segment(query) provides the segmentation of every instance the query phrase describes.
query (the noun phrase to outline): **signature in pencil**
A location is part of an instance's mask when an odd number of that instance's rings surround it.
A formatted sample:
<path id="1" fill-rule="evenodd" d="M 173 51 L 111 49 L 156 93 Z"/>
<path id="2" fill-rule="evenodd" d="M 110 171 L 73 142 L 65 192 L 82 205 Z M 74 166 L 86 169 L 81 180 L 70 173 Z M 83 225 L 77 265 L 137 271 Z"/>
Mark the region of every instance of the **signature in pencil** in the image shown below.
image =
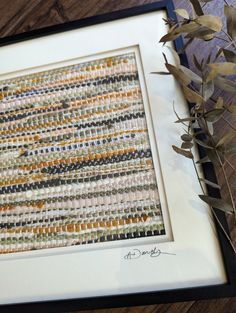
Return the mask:
<path id="1" fill-rule="evenodd" d="M 156 247 L 153 248 L 149 250 L 144 250 L 136 249 L 138 248 L 133 249 L 127 253 L 124 257 L 125 260 L 130 260 L 137 259 L 144 256 L 148 256 L 152 258 L 160 257 L 162 255 L 168 255 L 173 256 L 176 254 L 172 253 L 164 252 L 159 249 Z"/>

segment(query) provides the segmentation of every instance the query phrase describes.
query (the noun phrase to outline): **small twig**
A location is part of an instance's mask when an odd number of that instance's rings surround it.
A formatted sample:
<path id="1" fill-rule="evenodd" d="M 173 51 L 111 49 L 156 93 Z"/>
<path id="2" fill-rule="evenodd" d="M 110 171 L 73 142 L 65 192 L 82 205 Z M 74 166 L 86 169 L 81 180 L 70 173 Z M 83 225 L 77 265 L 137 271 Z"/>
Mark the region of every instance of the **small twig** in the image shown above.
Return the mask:
<path id="1" fill-rule="evenodd" d="M 221 228 L 223 232 L 231 246 L 235 254 L 236 254 L 236 249 L 231 239 L 224 228 L 219 219 L 217 216 L 217 215 L 212 207 L 211 206 L 211 210 L 217 222 Z"/>
<path id="2" fill-rule="evenodd" d="M 229 6 L 228 2 L 226 1 L 228 0 L 224 0 L 225 4 Z"/>
<path id="3" fill-rule="evenodd" d="M 214 38 L 221 40 L 228 43 L 229 41 L 224 38 L 218 37 L 219 36 L 214 36 Z"/>
<path id="4" fill-rule="evenodd" d="M 224 228 L 218 217 L 213 208 L 213 207 L 210 206 L 212 214 L 213 214 L 218 224 L 222 230 L 227 239 L 233 250 L 236 255 L 236 249 L 231 239 Z M 202 182 L 199 175 L 194 159 L 192 159 L 192 160 L 197 177 L 202 190 L 203 194 L 206 195 L 206 193 L 203 187 Z"/>
<path id="5" fill-rule="evenodd" d="M 236 48 L 236 45 L 233 39 L 226 31 L 222 30 L 222 31 L 227 37 L 232 45 Z"/>
<path id="6" fill-rule="evenodd" d="M 225 157 L 224 158 L 225 162 L 228 163 L 228 164 L 236 173 L 236 169 L 229 160 Z"/>
<path id="7" fill-rule="evenodd" d="M 222 170 L 225 180 L 229 194 L 231 201 L 235 216 L 236 219 L 236 209 L 234 201 L 232 192 L 227 176 L 224 166 L 224 164 L 223 164 L 219 154 L 217 150 L 215 149 L 216 154 L 219 162 L 222 169 Z"/>

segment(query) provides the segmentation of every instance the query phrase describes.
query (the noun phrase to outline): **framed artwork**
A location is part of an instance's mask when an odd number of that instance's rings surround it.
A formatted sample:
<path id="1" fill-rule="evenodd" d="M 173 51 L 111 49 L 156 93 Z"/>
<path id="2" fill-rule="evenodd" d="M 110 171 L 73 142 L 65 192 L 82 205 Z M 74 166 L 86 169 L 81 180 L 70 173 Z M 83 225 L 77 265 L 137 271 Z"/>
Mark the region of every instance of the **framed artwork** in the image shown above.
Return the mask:
<path id="1" fill-rule="evenodd" d="M 159 77 L 150 73 L 164 68 L 163 47 L 157 42 L 168 31 L 162 20 L 165 16 L 173 17 L 173 6 L 171 1 L 161 1 L 151 4 L 72 22 L 6 38 L 0 39 L 0 160 L 0 309 L 4 312 L 42 312 L 61 312 L 73 310 L 148 304 L 231 296 L 236 296 L 236 258 L 211 214 L 209 207 L 198 198 L 199 186 L 190 160 L 183 159 L 172 151 L 171 145 L 177 141 L 182 130 L 176 123 L 172 105 L 174 99 L 180 115 L 186 114 L 188 107 L 177 82 L 170 76 Z M 207 178 L 215 176 L 210 164 L 202 167 L 202 174 Z M 225 226 L 226 220 L 223 212 L 217 212 L 218 217 Z M 170 61 L 174 62 L 171 51 L 165 51 Z M 175 42 L 176 48 L 183 46 L 180 39 Z M 186 59 L 183 55 L 182 62 L 186 64 Z M 201 149 L 194 152 L 201 155 Z"/>

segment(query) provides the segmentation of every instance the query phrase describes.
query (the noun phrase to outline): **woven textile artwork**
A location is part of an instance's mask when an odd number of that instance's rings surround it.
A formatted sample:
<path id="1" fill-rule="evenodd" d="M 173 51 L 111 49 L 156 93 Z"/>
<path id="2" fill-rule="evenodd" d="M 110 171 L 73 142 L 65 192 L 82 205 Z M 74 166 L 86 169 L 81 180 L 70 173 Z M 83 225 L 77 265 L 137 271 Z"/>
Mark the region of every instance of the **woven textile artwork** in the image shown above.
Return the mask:
<path id="1" fill-rule="evenodd" d="M 55 69 L 1 81 L 0 106 L 0 254 L 117 240 L 160 235 L 165 233 L 150 145 L 136 61 L 134 52 Z"/>

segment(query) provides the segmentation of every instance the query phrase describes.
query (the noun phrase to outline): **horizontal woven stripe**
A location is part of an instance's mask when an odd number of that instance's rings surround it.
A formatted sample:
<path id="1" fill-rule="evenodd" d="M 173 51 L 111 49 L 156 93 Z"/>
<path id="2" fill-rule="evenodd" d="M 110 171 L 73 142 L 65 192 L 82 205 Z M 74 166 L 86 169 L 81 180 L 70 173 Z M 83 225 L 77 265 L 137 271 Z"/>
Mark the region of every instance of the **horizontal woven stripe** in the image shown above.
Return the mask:
<path id="1" fill-rule="evenodd" d="M 165 231 L 154 168 L 138 72 L 134 52 L 109 58 L 101 59 L 19 77 L 0 82 L 0 254 L 85 244 L 96 244 L 100 242 L 164 235 Z"/>

